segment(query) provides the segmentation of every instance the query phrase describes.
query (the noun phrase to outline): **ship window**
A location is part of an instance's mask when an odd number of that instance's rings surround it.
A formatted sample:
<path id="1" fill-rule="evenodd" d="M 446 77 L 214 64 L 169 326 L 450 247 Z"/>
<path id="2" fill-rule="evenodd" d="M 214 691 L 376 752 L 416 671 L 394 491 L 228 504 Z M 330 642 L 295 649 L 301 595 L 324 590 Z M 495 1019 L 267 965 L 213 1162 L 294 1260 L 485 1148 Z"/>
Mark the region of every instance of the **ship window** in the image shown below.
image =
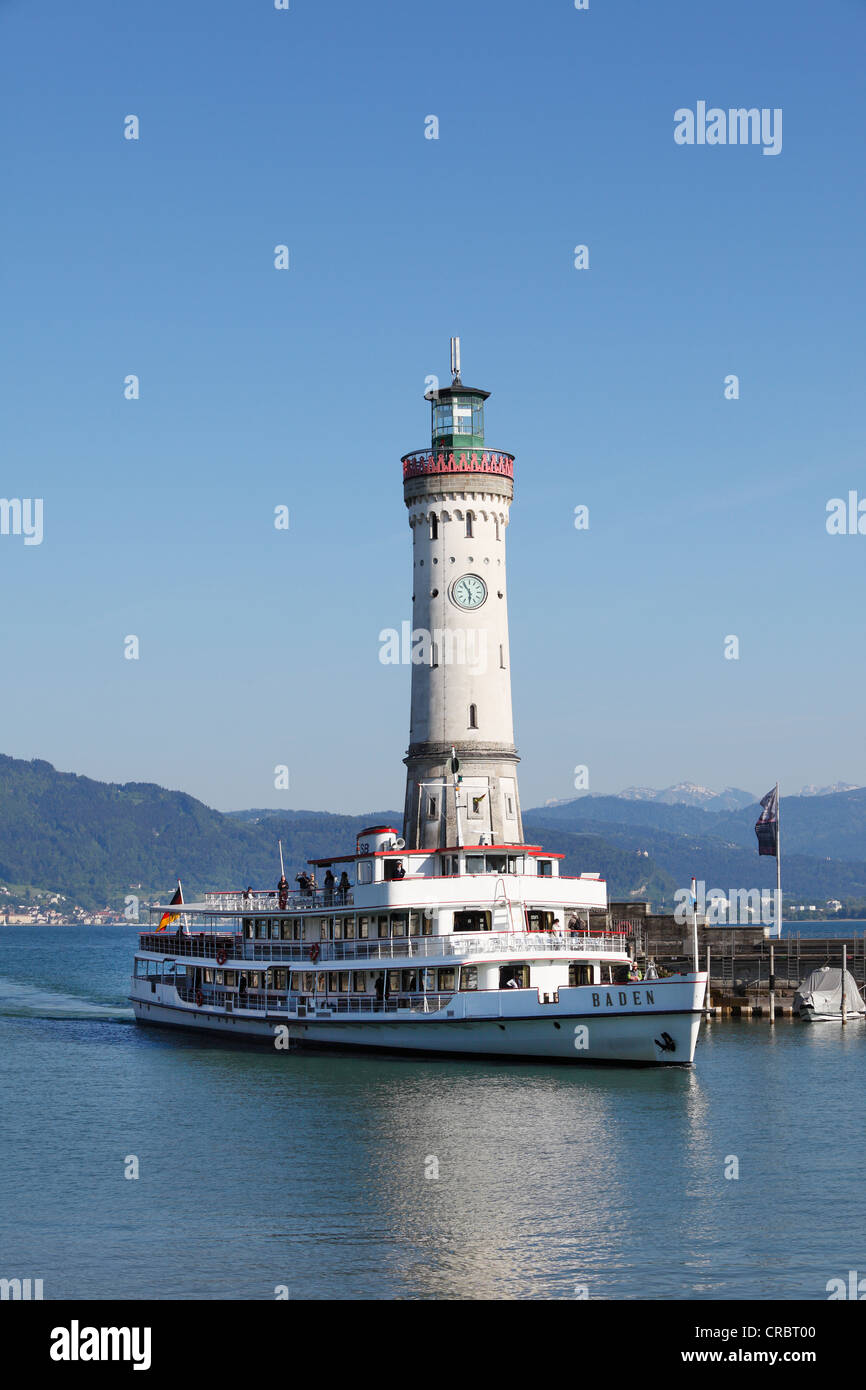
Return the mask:
<path id="1" fill-rule="evenodd" d="M 251 939 L 253 932 L 253 923 L 251 918 L 243 918 L 243 927 L 244 935 Z"/>
<path id="2" fill-rule="evenodd" d="M 413 993 L 417 992 L 418 986 L 417 972 L 413 970 L 403 970 L 401 973 L 401 991 L 404 993 Z"/>
<path id="3" fill-rule="evenodd" d="M 459 856 L 455 855 L 442 855 L 441 866 L 443 876 L 459 876 Z"/>
<path id="4" fill-rule="evenodd" d="M 500 966 L 499 974 L 499 989 L 515 988 L 529 988 L 529 966 L 525 962 Z"/>
<path id="5" fill-rule="evenodd" d="M 235 987 L 237 980 L 236 973 L 234 970 L 225 972 L 225 983 L 227 987 Z"/>
<path id="6" fill-rule="evenodd" d="M 592 983 L 593 970 L 591 965 L 587 963 L 570 962 L 569 967 L 568 982 L 570 986 L 579 986 L 588 985 Z"/>
<path id="7" fill-rule="evenodd" d="M 400 970 L 391 970 L 386 972 L 387 990 L 387 996 L 398 993 L 400 988 Z"/>
<path id="8" fill-rule="evenodd" d="M 350 990 L 350 972 L 344 971 L 339 974 L 340 992 L 343 993 L 348 993 Z"/>
<path id="9" fill-rule="evenodd" d="M 354 988 L 355 992 L 360 993 L 366 992 L 366 973 L 362 971 L 354 972 Z"/>
<path id="10" fill-rule="evenodd" d="M 354 916 L 348 916 L 343 919 L 344 925 L 343 930 L 345 939 L 350 940 L 355 938 L 355 921 Z"/>
<path id="11" fill-rule="evenodd" d="M 409 910 L 408 928 L 410 937 L 419 935 L 421 920 L 419 911 Z"/>
<path id="12" fill-rule="evenodd" d="M 432 911 L 429 917 L 425 911 L 422 928 L 422 936 L 431 936 L 433 933 L 433 922 Z"/>
<path id="13" fill-rule="evenodd" d="M 343 922 L 340 917 L 336 917 L 333 921 L 333 940 L 341 940 L 343 936 Z"/>
<path id="14" fill-rule="evenodd" d="M 398 881 L 405 877 L 405 865 L 401 859 L 394 859 L 386 858 L 384 862 L 384 877 L 385 881 Z"/>
<path id="15" fill-rule="evenodd" d="M 502 873 L 506 873 L 506 857 L 503 855 L 487 855 L 487 866 L 488 872 Z"/>
<path id="16" fill-rule="evenodd" d="M 490 911 L 468 910 L 454 912 L 454 919 L 453 930 L 456 932 L 460 931 L 477 932 L 489 931 L 491 927 L 491 916 Z"/>
<path id="17" fill-rule="evenodd" d="M 552 864 L 550 860 L 540 860 L 537 861 L 537 870 L 538 876 L 548 877 L 552 875 Z"/>
<path id="18" fill-rule="evenodd" d="M 470 874 L 479 874 L 485 872 L 485 857 L 482 855 L 466 855 L 466 872 Z"/>
<path id="19" fill-rule="evenodd" d="M 531 908 L 526 910 L 526 927 L 527 931 L 546 932 L 552 931 L 554 923 L 554 912 Z"/>
<path id="20" fill-rule="evenodd" d="M 389 934 L 389 922 L 387 914 L 383 914 L 378 916 L 378 935 L 379 939 L 388 938 Z"/>
<path id="21" fill-rule="evenodd" d="M 339 977 L 338 972 L 330 972 L 327 977 L 329 992 L 337 993 L 339 986 Z"/>
<path id="22" fill-rule="evenodd" d="M 360 884 L 368 884 L 372 882 L 373 876 L 372 872 L 373 866 L 369 860 L 365 860 L 357 863 L 357 882 Z"/>
<path id="23" fill-rule="evenodd" d="M 368 916 L 361 915 L 358 919 L 358 938 L 364 940 L 369 939 L 369 928 L 370 920 Z"/>
<path id="24" fill-rule="evenodd" d="M 477 990 L 477 967 L 473 965 L 465 965 L 461 967 L 460 985 L 461 990 Z"/>
<path id="25" fill-rule="evenodd" d="M 257 919 L 256 924 L 256 936 L 260 939 L 264 939 L 267 937 L 268 925 L 267 919 Z"/>
<path id="26" fill-rule="evenodd" d="M 288 919 L 284 919 L 280 925 L 280 935 L 282 940 L 287 940 L 291 939 L 291 921 Z"/>
<path id="27" fill-rule="evenodd" d="M 407 933 L 407 915 L 404 913 L 394 913 L 391 918 L 391 934 L 395 937 L 404 937 Z"/>
<path id="28" fill-rule="evenodd" d="M 452 967 L 438 969 L 438 987 L 440 991 L 453 991 L 455 988 L 455 969 Z"/>
<path id="29" fill-rule="evenodd" d="M 278 919 L 272 919 L 270 923 L 270 937 L 273 941 L 279 939 L 280 931 L 280 924 Z"/>

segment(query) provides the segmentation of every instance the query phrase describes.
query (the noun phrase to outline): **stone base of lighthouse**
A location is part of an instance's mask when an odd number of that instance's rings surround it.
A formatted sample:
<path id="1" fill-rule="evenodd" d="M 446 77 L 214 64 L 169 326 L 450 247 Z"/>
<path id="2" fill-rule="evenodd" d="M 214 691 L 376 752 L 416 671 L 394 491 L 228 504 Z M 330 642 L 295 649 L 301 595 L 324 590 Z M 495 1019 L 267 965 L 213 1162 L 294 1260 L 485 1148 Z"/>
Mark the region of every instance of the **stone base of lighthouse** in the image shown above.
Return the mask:
<path id="1" fill-rule="evenodd" d="M 523 837 L 517 778 L 518 754 L 499 745 L 472 744 L 471 749 L 457 748 L 461 781 L 455 791 L 451 763 L 451 746 L 428 744 L 410 746 L 406 759 L 407 780 L 403 835 L 408 847 L 414 849 L 430 849 L 454 847 L 461 837 L 464 844 L 521 844 Z M 458 806 L 461 831 L 458 835 Z"/>

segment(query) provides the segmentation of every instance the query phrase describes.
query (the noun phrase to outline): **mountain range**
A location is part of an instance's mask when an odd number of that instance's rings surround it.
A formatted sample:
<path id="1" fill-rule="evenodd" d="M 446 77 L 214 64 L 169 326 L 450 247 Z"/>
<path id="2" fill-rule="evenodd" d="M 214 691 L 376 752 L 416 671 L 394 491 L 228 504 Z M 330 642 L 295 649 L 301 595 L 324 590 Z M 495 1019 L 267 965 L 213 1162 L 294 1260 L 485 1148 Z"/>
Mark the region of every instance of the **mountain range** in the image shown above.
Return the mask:
<path id="1" fill-rule="evenodd" d="M 254 809 L 221 814 L 186 794 L 146 783 L 110 784 L 55 770 L 49 762 L 0 756 L 0 884 L 18 895 L 34 889 L 58 892 L 85 907 L 122 906 L 126 893 L 166 895 L 180 876 L 188 897 L 207 888 L 271 884 L 280 875 L 276 841 L 282 839 L 287 873 L 291 879 L 309 858 L 350 852 L 358 831 L 372 823 L 400 824 L 400 814 L 392 809 L 351 816 L 317 811 Z M 680 783 L 681 800 L 662 792 L 652 795 L 584 796 L 527 810 L 523 815 L 526 840 L 563 854 L 563 872 L 599 871 L 606 878 L 612 899 L 647 898 L 657 907 L 671 907 L 676 889 L 687 885 L 693 874 L 713 887 L 772 887 L 776 860 L 758 857 L 754 832 L 757 803 L 711 809 L 721 799 L 748 796 L 732 788 L 694 801 L 699 788 Z M 783 798 L 781 816 L 785 893 L 815 902 L 866 897 L 866 788 Z"/>

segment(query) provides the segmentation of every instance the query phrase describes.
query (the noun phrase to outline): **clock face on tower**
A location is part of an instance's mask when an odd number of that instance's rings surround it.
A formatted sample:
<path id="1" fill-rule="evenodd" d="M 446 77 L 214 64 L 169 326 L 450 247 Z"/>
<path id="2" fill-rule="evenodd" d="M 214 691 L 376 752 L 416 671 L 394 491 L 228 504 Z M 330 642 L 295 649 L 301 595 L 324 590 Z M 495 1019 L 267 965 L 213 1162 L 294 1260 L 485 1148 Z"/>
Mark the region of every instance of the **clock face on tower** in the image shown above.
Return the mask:
<path id="1" fill-rule="evenodd" d="M 485 583 L 480 577 L 473 574 L 466 574 L 454 581 L 451 587 L 451 598 L 456 605 L 467 610 L 479 608 L 484 602 L 487 596 L 487 588 Z"/>

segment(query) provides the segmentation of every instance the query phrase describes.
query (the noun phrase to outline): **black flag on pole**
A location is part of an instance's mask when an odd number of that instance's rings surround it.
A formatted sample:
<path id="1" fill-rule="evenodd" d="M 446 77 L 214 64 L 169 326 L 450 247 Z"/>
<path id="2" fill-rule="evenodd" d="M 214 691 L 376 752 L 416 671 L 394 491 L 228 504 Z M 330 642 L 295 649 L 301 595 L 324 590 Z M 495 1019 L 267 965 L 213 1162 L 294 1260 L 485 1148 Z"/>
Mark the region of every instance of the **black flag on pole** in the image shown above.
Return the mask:
<path id="1" fill-rule="evenodd" d="M 762 812 L 755 826 L 759 856 L 771 856 L 776 857 L 778 853 L 778 789 L 774 787 L 761 801 Z"/>

